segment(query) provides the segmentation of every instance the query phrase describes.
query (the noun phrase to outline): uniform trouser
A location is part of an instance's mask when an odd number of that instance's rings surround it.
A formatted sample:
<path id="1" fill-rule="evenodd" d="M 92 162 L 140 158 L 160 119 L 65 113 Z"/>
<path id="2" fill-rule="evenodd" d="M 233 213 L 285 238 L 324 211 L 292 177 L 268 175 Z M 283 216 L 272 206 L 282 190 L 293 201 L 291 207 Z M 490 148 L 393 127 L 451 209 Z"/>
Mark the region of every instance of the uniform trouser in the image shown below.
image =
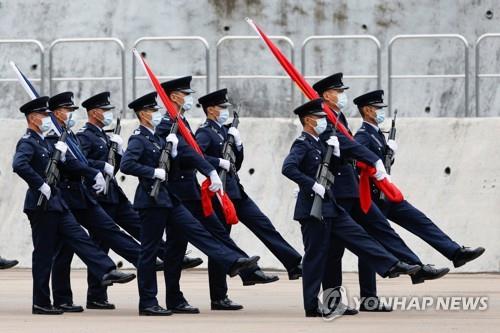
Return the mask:
<path id="1" fill-rule="evenodd" d="M 58 212 L 40 212 L 27 212 L 32 229 L 32 237 L 34 248 L 32 258 L 33 290 L 33 304 L 41 306 L 47 306 L 51 304 L 50 297 L 49 279 L 51 274 L 52 262 L 57 245 L 60 241 L 64 241 L 80 258 L 94 275 L 101 279 L 107 273 L 115 268 L 113 261 L 93 243 L 87 234 L 77 222 L 70 211 Z"/>
<path id="2" fill-rule="evenodd" d="M 381 276 L 385 276 L 390 269 L 398 262 L 397 258 L 386 250 L 380 243 L 373 238 L 342 209 L 339 215 L 333 218 L 325 218 L 323 223 L 313 219 L 300 220 L 304 246 L 303 273 L 302 279 L 304 307 L 306 311 L 313 310 L 318 307 L 318 295 L 325 271 L 328 265 L 328 259 L 333 247 L 337 244 L 341 244 L 360 258 L 364 258 L 373 270 L 377 271 Z"/>
<path id="3" fill-rule="evenodd" d="M 102 207 L 106 212 L 115 222 L 118 225 L 122 228 L 134 238 L 138 240 L 140 237 L 141 226 L 139 214 L 128 200 L 120 200 L 119 204 L 101 203 Z M 108 301 L 107 291 L 106 293 L 107 287 L 102 286 L 99 280 L 89 273 L 87 277 L 88 284 L 87 299 L 88 302 L 95 301 Z M 166 245 L 164 241 L 161 241 L 157 257 L 163 260 L 165 253 Z M 100 244 L 100 247 L 107 253 L 110 249 Z"/>
<path id="4" fill-rule="evenodd" d="M 400 260 L 412 264 L 422 264 L 417 255 L 408 247 L 397 233 L 396 233 L 378 207 L 373 202 L 369 211 L 365 214 L 361 209 L 358 197 L 351 199 L 337 199 L 337 203 L 346 210 L 353 219 L 359 224 L 375 239 L 379 241 L 382 246 Z M 342 285 L 342 266 L 341 262 L 345 249 L 341 244 L 337 244 L 332 250 L 328 259 L 328 268 L 325 274 L 323 284 L 323 288 L 334 288 Z M 376 278 L 375 273 L 369 264 L 362 258 L 358 258 L 358 271 L 361 297 L 369 297 L 376 296 Z"/>
<path id="5" fill-rule="evenodd" d="M 139 305 L 140 309 L 159 304 L 156 298 L 157 292 L 157 281 L 155 267 L 155 261 L 158 250 L 164 231 L 166 231 L 168 242 L 182 237 L 211 258 L 218 261 L 223 268 L 225 272 L 229 272 L 233 264 L 242 256 L 212 237 L 208 231 L 203 227 L 199 221 L 195 219 L 183 205 L 178 204 L 171 208 L 151 208 L 139 210 L 142 225 L 141 232 L 141 254 L 138 267 L 138 280 L 140 300 Z M 171 270 L 178 271 L 182 270 L 182 262 L 185 252 L 179 251 L 169 251 L 167 248 L 164 265 L 165 278 L 167 282 Z"/>
<path id="6" fill-rule="evenodd" d="M 182 202 L 183 206 L 193 215 L 214 238 L 221 242 L 230 249 L 235 251 L 243 257 L 249 257 L 246 253 L 236 245 L 236 243 L 230 238 L 229 233 L 224 226 L 223 222 L 214 214 L 207 217 L 204 216 L 200 200 L 189 200 Z M 208 261 L 208 268 L 210 295 L 211 302 L 223 299 L 227 296 L 227 291 L 226 272 L 223 266 L 209 256 Z M 179 282 L 181 274 L 181 270 L 177 269 L 173 269 L 169 266 L 166 275 L 167 306 L 171 308 L 176 306 L 186 301 L 181 291 Z M 174 253 L 178 256 L 181 252 L 185 252 L 187 246 L 187 242 L 186 238 L 180 235 L 174 239 L 167 239 L 167 251 Z M 239 273 L 243 281 L 247 275 L 252 274 L 258 267 L 246 269 Z"/>
<path id="7" fill-rule="evenodd" d="M 292 269 L 298 265 L 302 259 L 301 255 L 287 242 L 275 228 L 270 220 L 259 208 L 252 199 L 245 194 L 242 199 L 231 199 L 234 205 L 240 222 L 246 226 L 273 254 L 284 266 L 288 270 Z M 217 214 L 222 221 L 224 221 L 223 215 L 220 209 L 216 209 Z M 231 225 L 226 224 L 227 227 L 230 231 Z"/>
<path id="8" fill-rule="evenodd" d="M 140 245 L 130 236 L 120 230 L 113 220 L 104 210 L 100 205 L 89 205 L 87 209 L 79 209 L 71 210 L 77 222 L 87 229 L 92 237 L 101 245 L 111 249 L 119 255 L 137 267 L 140 253 Z M 53 265 L 53 269 L 52 284 L 55 304 L 72 303 L 72 296 L 70 280 L 71 263 L 74 252 L 67 244 L 62 243 L 59 248 L 54 258 Z"/>
<path id="9" fill-rule="evenodd" d="M 423 213 L 405 200 L 399 203 L 395 203 L 385 200 L 377 203 L 379 206 L 383 214 L 391 221 L 397 224 L 422 239 L 448 259 L 452 260 L 457 250 L 460 249 L 460 245 L 455 242 L 435 224 Z"/>

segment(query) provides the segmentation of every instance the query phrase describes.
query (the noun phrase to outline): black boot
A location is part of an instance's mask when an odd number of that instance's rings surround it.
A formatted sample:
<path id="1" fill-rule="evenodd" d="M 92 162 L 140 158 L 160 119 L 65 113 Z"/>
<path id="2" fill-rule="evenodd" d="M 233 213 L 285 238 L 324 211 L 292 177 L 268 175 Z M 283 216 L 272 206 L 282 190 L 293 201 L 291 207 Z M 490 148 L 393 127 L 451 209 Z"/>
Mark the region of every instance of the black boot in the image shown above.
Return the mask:
<path id="1" fill-rule="evenodd" d="M 438 279 L 442 277 L 447 274 L 450 270 L 449 268 L 436 268 L 432 265 L 426 264 L 428 265 L 422 265 L 420 270 L 411 276 L 411 279 L 413 284 L 417 284 L 422 283 L 427 280 L 433 280 Z"/>
<path id="2" fill-rule="evenodd" d="M 241 258 L 237 259 L 233 265 L 231 267 L 228 273 L 229 276 L 232 277 L 236 276 L 242 270 L 249 268 L 255 267 L 257 263 L 260 258 L 259 256 L 253 256 L 249 258 Z"/>
<path id="3" fill-rule="evenodd" d="M 59 315 L 63 314 L 63 311 L 54 307 L 51 305 L 47 306 L 43 306 L 33 305 L 32 308 L 32 314 L 47 315 Z"/>
<path id="4" fill-rule="evenodd" d="M 200 312 L 201 311 L 197 308 L 192 306 L 186 301 L 174 307 L 168 308 L 168 310 L 175 314 L 199 314 Z"/>
<path id="5" fill-rule="evenodd" d="M 132 273 L 125 273 L 121 271 L 115 269 L 104 275 L 102 279 L 101 285 L 104 286 L 110 286 L 114 284 L 115 283 L 122 284 L 127 283 L 135 279 L 136 275 Z"/>
<path id="6" fill-rule="evenodd" d="M 17 260 L 10 260 L 0 257 L 0 269 L 6 269 L 11 268 L 15 266 L 19 263 Z"/>
<path id="7" fill-rule="evenodd" d="M 254 271 L 250 276 L 243 279 L 243 285 L 245 286 L 249 286 L 257 284 L 265 284 L 274 282 L 279 280 L 279 277 L 276 275 L 269 275 L 265 274 L 261 269 Z"/>
<path id="8" fill-rule="evenodd" d="M 482 255 L 485 251 L 485 248 L 481 247 L 476 247 L 478 248 L 473 249 L 469 247 L 463 247 L 459 249 L 458 249 L 455 254 L 453 260 L 454 267 L 457 268 L 462 266 L 466 264 L 466 263 L 475 259 Z"/>
<path id="9" fill-rule="evenodd" d="M 54 307 L 63 311 L 63 312 L 74 313 L 79 313 L 84 311 L 83 307 L 78 305 L 71 304 L 65 303 L 66 304 L 55 305 Z"/>
<path id="10" fill-rule="evenodd" d="M 224 299 L 213 301 L 211 303 L 211 310 L 223 310 L 232 311 L 239 310 L 243 309 L 243 306 L 236 303 L 235 303 L 226 296 Z"/>
<path id="11" fill-rule="evenodd" d="M 86 307 L 87 309 L 104 310 L 113 310 L 116 308 L 114 304 L 110 303 L 106 300 L 101 300 L 103 301 L 87 301 Z"/>
<path id="12" fill-rule="evenodd" d="M 172 312 L 169 310 L 165 309 L 158 305 L 150 307 L 149 307 L 142 309 L 139 310 L 139 315 L 142 316 L 168 316 L 172 315 Z"/>
<path id="13" fill-rule="evenodd" d="M 412 275 L 419 271 L 422 267 L 419 265 L 411 265 L 401 261 L 397 263 L 387 272 L 386 277 L 393 278 L 399 277 L 401 275 Z"/>
<path id="14" fill-rule="evenodd" d="M 191 258 L 187 256 L 184 256 L 182 263 L 182 270 L 194 268 L 202 264 L 203 262 L 203 260 L 202 259 L 197 257 L 195 258 Z"/>

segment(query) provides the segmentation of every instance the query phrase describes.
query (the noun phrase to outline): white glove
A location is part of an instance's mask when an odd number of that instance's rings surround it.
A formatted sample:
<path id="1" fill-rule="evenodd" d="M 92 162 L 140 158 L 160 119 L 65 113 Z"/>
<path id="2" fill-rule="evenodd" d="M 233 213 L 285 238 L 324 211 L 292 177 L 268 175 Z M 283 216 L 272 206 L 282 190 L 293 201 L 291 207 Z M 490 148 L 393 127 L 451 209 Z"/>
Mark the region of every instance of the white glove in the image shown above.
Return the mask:
<path id="1" fill-rule="evenodd" d="M 325 191 L 326 191 L 324 186 L 316 182 L 315 182 L 312 188 L 313 191 L 317 194 L 323 199 L 324 199 Z"/>
<path id="2" fill-rule="evenodd" d="M 209 185 L 209 190 L 212 192 L 217 192 L 220 190 L 222 190 L 223 186 L 222 182 L 216 171 L 214 169 L 209 175 L 211 183 L 210 187 Z"/>
<path id="3" fill-rule="evenodd" d="M 68 147 L 66 143 L 61 141 L 57 141 L 54 146 L 56 150 L 60 151 L 61 152 L 60 161 L 64 162 L 66 159 L 66 153 L 68 149 Z"/>
<path id="4" fill-rule="evenodd" d="M 384 165 L 382 161 L 379 158 L 375 164 L 376 171 L 375 176 L 375 178 L 379 181 L 383 180 L 384 178 L 388 178 L 388 175 Z"/>
<path id="5" fill-rule="evenodd" d="M 388 140 L 387 145 L 394 153 L 395 154 L 398 148 L 397 142 L 394 140 Z"/>
<path id="6" fill-rule="evenodd" d="M 228 131 L 228 134 L 233 136 L 234 137 L 236 146 L 241 146 L 242 144 L 242 143 L 239 130 L 238 129 L 234 127 L 230 127 Z"/>
<path id="7" fill-rule="evenodd" d="M 330 137 L 326 142 L 328 145 L 333 147 L 333 155 L 337 157 L 340 157 L 340 145 L 337 137 L 335 136 L 330 136 Z"/>
<path id="8" fill-rule="evenodd" d="M 45 196 L 47 200 L 49 200 L 51 196 L 51 190 L 50 186 L 46 183 L 43 183 L 38 190 Z"/>
<path id="9" fill-rule="evenodd" d="M 164 169 L 160 168 L 156 168 L 155 170 L 154 168 L 154 174 L 153 178 L 156 178 L 162 180 L 160 181 L 164 181 L 166 178 L 166 173 Z"/>
<path id="10" fill-rule="evenodd" d="M 118 154 L 122 155 L 124 150 L 123 147 L 123 139 L 120 135 L 113 133 L 112 132 L 109 136 L 109 140 L 117 144 L 117 150 Z"/>
<path id="11" fill-rule="evenodd" d="M 179 142 L 177 137 L 176 134 L 171 133 L 171 134 L 168 135 L 166 139 L 167 142 L 171 142 L 172 144 L 171 156 L 174 158 L 176 157 L 178 153 L 177 149 L 178 143 Z"/>
<path id="12" fill-rule="evenodd" d="M 225 159 L 219 158 L 219 167 L 220 167 L 226 170 L 227 171 L 231 170 L 230 169 L 230 161 Z"/>
<path id="13" fill-rule="evenodd" d="M 111 177 L 115 176 L 114 175 L 114 167 L 110 164 L 106 162 L 105 161 L 104 169 L 103 171 L 108 175 Z"/>
<path id="14" fill-rule="evenodd" d="M 93 186 L 92 186 L 95 191 L 96 189 L 96 193 L 99 194 L 104 191 L 106 187 L 106 183 L 104 178 L 101 172 L 100 172 L 95 176 L 94 180 L 95 182 Z"/>

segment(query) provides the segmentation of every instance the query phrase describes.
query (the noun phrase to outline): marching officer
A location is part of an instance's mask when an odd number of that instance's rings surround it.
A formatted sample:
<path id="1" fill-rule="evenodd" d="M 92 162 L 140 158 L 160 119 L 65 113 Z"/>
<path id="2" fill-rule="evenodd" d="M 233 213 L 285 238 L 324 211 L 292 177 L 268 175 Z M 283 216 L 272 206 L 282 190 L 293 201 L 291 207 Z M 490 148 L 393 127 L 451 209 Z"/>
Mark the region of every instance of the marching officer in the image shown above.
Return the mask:
<path id="1" fill-rule="evenodd" d="M 87 172 L 95 174 L 96 182 L 100 187 L 94 185 L 95 193 L 89 189 L 87 182 L 83 180 L 80 174 L 69 170 L 62 170 L 60 186 L 63 197 L 78 222 L 87 229 L 96 243 L 111 248 L 118 254 L 136 266 L 138 262 L 140 251 L 140 246 L 135 240 L 120 229 L 113 220 L 100 205 L 96 199 L 96 195 L 104 191 L 105 181 L 102 173 L 98 170 L 89 166 L 88 161 L 84 161 Z M 55 305 L 67 312 L 83 312 L 83 307 L 73 304 L 73 300 L 70 282 L 71 263 L 74 253 L 67 243 L 63 242 L 54 259 L 53 269 L 52 284 Z M 81 154 L 78 138 L 70 129 L 74 124 L 71 115 L 78 107 L 73 103 L 73 92 L 64 92 L 49 98 L 48 106 L 60 126 L 67 127 L 69 137 Z M 104 299 L 91 298 L 88 298 L 87 307 L 100 309 L 111 307 Z M 56 142 L 59 136 L 52 131 L 47 137 L 48 142 Z M 105 109 L 111 107 L 109 99 L 105 99 L 101 107 Z"/>
<path id="2" fill-rule="evenodd" d="M 372 184 L 372 199 L 388 219 L 394 222 L 425 241 L 453 263 L 455 267 L 459 267 L 477 258 L 484 253 L 485 249 L 481 247 L 473 248 L 461 246 L 454 241 L 423 213 L 405 200 L 398 203 L 391 202 L 381 195 L 377 187 Z M 376 90 L 357 97 L 353 101 L 356 105 L 363 119 L 361 127 L 355 135 L 356 141 L 366 147 L 378 156 L 382 161 L 386 161 L 386 155 L 391 151 L 396 154 L 397 148 L 397 144 L 394 139 L 387 141 L 379 126 L 384 121 L 385 117 L 383 95 L 383 90 Z M 411 278 L 414 284 L 425 282 L 418 272 Z"/>
<path id="3" fill-rule="evenodd" d="M 232 249 L 247 257 L 249 256 L 234 243 L 223 224 L 215 213 L 205 218 L 202 208 L 200 187 L 196 177 L 196 171 L 194 167 L 188 168 L 178 163 L 174 163 L 168 184 L 171 192 L 179 198 L 183 204 L 195 218 L 202 222 L 203 226 L 216 238 Z M 215 261 L 209 258 L 208 268 L 211 304 L 211 310 L 241 310 L 243 306 L 235 303 L 228 298 L 227 291 L 226 274 L 221 266 Z M 194 137 L 189 123 L 185 116 L 193 106 L 194 101 L 192 96 L 195 92 L 191 87 L 192 76 L 186 76 L 162 83 L 163 88 L 173 103 L 177 106 L 177 110 L 180 114 L 180 118 Z M 267 275 L 256 266 L 254 268 L 241 271 L 239 275 L 242 279 L 244 285 L 251 285 L 269 283 L 279 280 L 277 275 Z M 172 303 L 167 306 L 173 309 L 179 308 L 178 304 L 185 303 L 178 282 L 180 277 L 174 276 L 170 278 L 167 275 L 167 293 L 171 294 L 166 299 Z M 165 114 L 155 133 L 164 138 L 170 133 L 172 122 L 169 116 Z M 181 251 L 186 248 L 188 242 L 184 239 L 178 238 L 171 242 L 167 242 L 167 246 L 177 248 Z M 180 274 L 180 270 L 174 271 L 170 266 L 167 274 Z"/>
<path id="4" fill-rule="evenodd" d="M 26 133 L 18 142 L 13 161 L 13 169 L 28 185 L 24 206 L 24 211 L 27 215 L 31 225 L 34 250 L 32 266 L 33 276 L 33 314 L 62 314 L 63 310 L 51 305 L 49 282 L 53 258 L 57 245 L 63 241 L 81 258 L 91 272 L 100 280 L 102 285 L 108 286 L 114 283 L 125 283 L 135 279 L 135 274 L 128 274 L 118 271 L 112 260 L 95 245 L 83 229 L 76 221 L 64 199 L 58 184 L 47 184 L 44 173 L 56 149 L 60 152 L 60 160 L 55 162 L 60 170 L 67 170 L 84 175 L 91 180 L 95 180 L 95 174 L 68 153 L 68 147 L 62 140 L 52 145 L 46 140 L 44 133 L 51 128 L 52 124 L 47 105 L 49 97 L 44 96 L 35 99 L 21 106 L 20 110 L 26 117 L 28 128 Z M 37 205 L 42 195 L 44 204 Z"/>
<path id="5" fill-rule="evenodd" d="M 226 187 L 226 192 L 234 204 L 240 221 L 249 228 L 251 232 L 259 238 L 288 271 L 289 279 L 294 280 L 302 276 L 301 256 L 280 234 L 269 219 L 259 208 L 243 189 L 237 172 L 241 167 L 244 157 L 243 146 L 238 129 L 225 124 L 229 117 L 228 107 L 231 106 L 227 97 L 227 89 L 223 89 L 208 94 L 199 98 L 199 102 L 202 106 L 207 118 L 196 132 L 196 139 L 209 162 L 219 171 L 223 169 L 227 170 Z M 223 146 L 230 135 L 234 137 L 236 146 L 233 152 L 235 156 L 235 161 L 226 160 L 222 154 Z M 219 209 L 219 218 L 223 219 Z M 230 230 L 230 224 L 225 226 Z"/>
<path id="6" fill-rule="evenodd" d="M 360 160 L 376 167 L 377 171 L 376 177 L 380 180 L 388 176 L 381 159 L 366 148 L 342 135 L 338 134 L 342 156 L 335 171 L 335 181 L 333 185 L 333 192 L 337 203 L 349 213 L 353 219 L 363 227 L 369 234 L 380 242 L 390 252 L 400 259 L 411 264 L 418 264 L 421 268 L 417 274 L 423 279 L 427 280 L 440 278 L 449 272 L 448 268 L 437 269 L 431 265 L 424 265 L 418 257 L 391 227 L 386 218 L 373 202 L 366 215 L 361 209 L 359 198 L 359 189 L 358 176 L 355 167 L 355 160 Z M 322 98 L 324 102 L 336 115 L 338 120 L 349 130 L 348 122 L 342 111 L 346 108 L 348 101 L 345 90 L 349 88 L 342 83 L 343 73 L 336 73 L 315 83 L 313 87 Z M 377 297 L 375 274 L 369 264 L 363 258 L 359 258 L 358 265 L 361 302 L 360 311 L 386 312 L 393 309 L 380 303 Z M 340 243 L 334 243 L 328 259 L 329 263 L 323 283 L 323 288 L 334 288 L 342 285 L 342 273 L 341 262 L 345 247 Z M 326 141 L 334 131 L 331 126 L 320 136 Z M 348 310 L 345 314 L 354 314 L 357 312 Z"/>
<path id="7" fill-rule="evenodd" d="M 211 180 L 210 190 L 216 192 L 222 188 L 222 183 L 214 169 L 207 163 L 190 147 L 186 145 L 179 145 L 178 137 L 174 134 L 167 135 L 166 140 L 155 134 L 155 128 L 161 123 L 162 115 L 156 102 L 156 92 L 141 97 L 130 103 L 129 108 L 133 109 L 140 122 L 140 126 L 129 139 L 128 146 L 122 158 L 120 167 L 122 172 L 126 174 L 137 176 L 139 181 L 134 200 L 134 206 L 139 212 L 142 224 L 141 237 L 141 254 L 138 270 L 138 278 L 140 299 L 139 310 L 139 315 L 166 316 L 172 314 L 171 310 L 159 306 L 157 299 L 157 284 L 154 263 L 158 246 L 164 232 L 167 232 L 167 243 L 180 237 L 185 239 L 224 267 L 225 272 L 231 276 L 238 274 L 240 270 L 255 266 L 259 257 L 244 258 L 240 253 L 230 249 L 219 241 L 213 238 L 189 212 L 167 186 L 170 175 L 165 169 L 159 166 L 160 158 L 167 142 L 172 147 L 168 158 L 181 160 L 184 165 L 192 165 Z M 167 248 L 164 261 L 166 272 L 179 266 L 185 253 Z M 161 181 L 157 197 L 152 197 L 150 192 L 156 180 Z"/>
<path id="8" fill-rule="evenodd" d="M 349 214 L 337 203 L 332 189 L 319 184 L 316 180 L 316 174 L 328 146 L 332 146 L 334 159 L 339 159 L 341 151 L 337 137 L 332 135 L 328 140 L 324 141 L 318 137 L 326 130 L 326 115 L 322 107 L 322 100 L 318 98 L 302 105 L 295 109 L 294 113 L 298 115 L 303 128 L 301 136 L 295 140 L 288 155 L 283 162 L 282 174 L 299 185 L 294 217 L 301 225 L 305 251 L 303 263 L 303 293 L 305 313 L 306 317 L 315 317 L 327 314 L 324 308 L 318 306 L 318 295 L 325 271 L 329 264 L 327 260 L 333 244 L 339 243 L 346 247 L 360 258 L 365 258 L 367 263 L 383 277 L 393 278 L 403 274 L 413 274 L 420 269 L 420 265 L 410 265 L 402 262 L 389 252 L 377 241 L 370 236 L 360 225 L 353 221 Z M 315 195 L 319 195 L 322 199 L 322 222 L 310 216 Z M 330 172 L 334 171 L 334 163 L 330 160 Z"/>
<path id="9" fill-rule="evenodd" d="M 0 256 L 0 269 L 7 269 L 11 268 L 15 266 L 19 263 L 17 260 L 9 260 L 4 258 Z"/>
<path id="10" fill-rule="evenodd" d="M 110 177 L 109 185 L 106 194 L 102 193 L 95 198 L 104 210 L 115 222 L 135 239 L 139 239 L 141 226 L 139 216 L 114 177 L 119 168 L 121 157 L 123 153 L 123 139 L 117 134 L 106 134 L 103 128 L 112 124 L 114 118 L 113 113 L 114 106 L 109 104 L 110 92 L 104 92 L 93 96 L 84 101 L 81 105 L 87 110 L 88 122 L 76 133 L 82 151 L 91 167 L 97 169 Z M 89 273 L 88 278 L 87 309 L 114 309 L 115 305 L 108 302 L 106 288 L 101 286 L 99 282 Z M 182 268 L 195 267 L 203 262 L 200 258 L 193 258 L 185 257 Z M 108 155 L 113 142 L 116 146 L 115 157 L 116 161 L 115 165 L 108 164 Z M 164 258 L 165 244 L 162 240 L 158 253 L 158 258 Z M 163 263 L 158 262 L 158 266 L 163 270 Z M 100 245 L 105 251 L 110 250 Z"/>

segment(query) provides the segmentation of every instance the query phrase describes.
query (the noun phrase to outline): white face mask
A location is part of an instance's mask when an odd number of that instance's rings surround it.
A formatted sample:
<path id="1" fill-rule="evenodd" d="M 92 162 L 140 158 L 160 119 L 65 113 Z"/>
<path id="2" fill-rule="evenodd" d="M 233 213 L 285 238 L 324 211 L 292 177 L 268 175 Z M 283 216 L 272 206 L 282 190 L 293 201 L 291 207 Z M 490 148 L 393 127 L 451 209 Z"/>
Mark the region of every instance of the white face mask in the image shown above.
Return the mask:
<path id="1" fill-rule="evenodd" d="M 193 108 L 192 107 L 194 103 L 194 99 L 192 95 L 188 95 L 184 96 L 184 103 L 182 107 L 185 110 L 183 111 L 188 111 Z"/>
<path id="2" fill-rule="evenodd" d="M 107 111 L 103 113 L 103 118 L 102 122 L 104 126 L 109 126 L 113 121 L 114 116 L 112 111 Z"/>
<path id="3" fill-rule="evenodd" d="M 318 136 L 322 134 L 326 129 L 327 127 L 327 123 L 326 118 L 321 118 L 316 120 L 317 122 L 316 127 L 315 125 L 314 129 Z"/>
<path id="4" fill-rule="evenodd" d="M 151 123 L 154 126 L 152 127 L 157 127 L 160 123 L 163 117 L 160 111 L 157 111 L 153 113 L 152 112 Z"/>
<path id="5" fill-rule="evenodd" d="M 52 122 L 51 118 L 48 116 L 44 118 L 43 117 L 41 123 L 39 126 L 40 131 L 43 133 L 49 131 L 51 128 L 53 123 Z"/>
<path id="6" fill-rule="evenodd" d="M 346 93 L 344 92 L 337 96 L 337 102 L 336 104 L 340 111 L 342 111 L 347 107 L 348 103 L 348 98 Z"/>
<path id="7" fill-rule="evenodd" d="M 219 116 L 217 116 L 217 122 L 221 125 L 223 125 L 229 118 L 229 110 L 226 108 L 220 110 Z"/>

